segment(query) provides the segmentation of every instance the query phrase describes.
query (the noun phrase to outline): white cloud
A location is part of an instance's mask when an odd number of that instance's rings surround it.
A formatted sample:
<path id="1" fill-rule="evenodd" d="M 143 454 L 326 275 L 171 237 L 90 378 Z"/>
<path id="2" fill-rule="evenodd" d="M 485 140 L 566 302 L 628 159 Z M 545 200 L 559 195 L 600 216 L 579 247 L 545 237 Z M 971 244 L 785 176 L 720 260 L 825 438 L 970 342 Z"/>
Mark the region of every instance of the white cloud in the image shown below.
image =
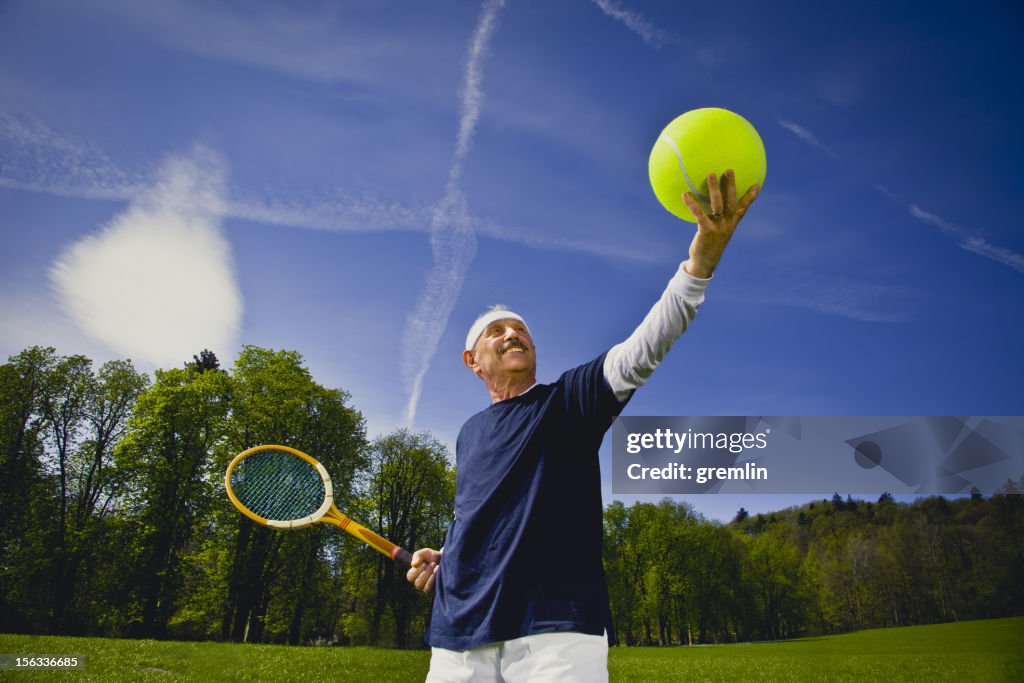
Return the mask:
<path id="1" fill-rule="evenodd" d="M 961 248 L 989 259 L 1018 271 L 1024 274 L 1024 255 L 991 243 L 974 231 L 963 227 L 936 214 L 925 211 L 915 204 L 910 204 L 909 209 L 910 214 L 920 221 L 936 227 L 944 236 L 957 242 Z M 834 153 L 808 130 L 790 121 L 778 120 L 781 125 L 809 144 L 818 148 L 833 158 L 837 158 Z M 874 183 L 871 187 L 890 199 L 898 201 L 898 196 L 880 184 Z"/>
<path id="2" fill-rule="evenodd" d="M 702 48 L 697 51 L 697 62 L 703 66 L 710 68 L 718 65 L 721 60 L 717 53 L 712 48 Z"/>
<path id="3" fill-rule="evenodd" d="M 0 164 L 0 188 L 37 192 L 59 196 L 92 199 L 129 199 L 141 188 L 139 174 L 123 169 L 94 144 L 55 131 L 40 119 L 29 115 L 0 111 L 0 149 L 4 150 Z"/>
<path id="4" fill-rule="evenodd" d="M 117 354 L 85 338 L 77 328 L 60 310 L 48 291 L 37 291 L 30 285 L 21 284 L 0 290 L 0 345 L 0 358 L 6 358 L 34 345 L 53 346 L 60 354 L 67 355 L 81 354 L 93 359 L 97 365 L 119 358 Z M 143 370 L 154 369 L 136 363 L 136 367 Z"/>
<path id="5" fill-rule="evenodd" d="M 958 242 L 959 246 L 963 249 L 1005 265 L 1019 272 L 1024 273 L 1024 255 L 1018 253 L 1006 248 L 992 244 L 975 232 L 962 227 L 935 214 L 925 211 L 913 203 L 909 208 L 910 214 L 914 217 L 923 222 L 937 227 L 943 235 Z"/>
<path id="6" fill-rule="evenodd" d="M 127 0 L 99 0 L 89 4 L 92 12 L 105 12 L 111 20 L 128 25 L 133 32 L 146 34 L 164 46 L 206 58 L 269 70 L 305 80 L 324 82 L 367 78 L 362 67 L 383 49 L 385 41 L 360 41 L 358 46 L 343 32 L 333 7 L 317 11 L 307 5 L 300 13 L 286 4 L 245 4 L 240 11 L 222 3 L 187 0 L 166 0 L 156 3 L 140 3 Z"/>
<path id="7" fill-rule="evenodd" d="M 909 43 L 871 41 L 870 46 L 855 42 L 847 42 L 841 39 L 840 43 L 822 52 L 810 67 L 807 78 L 818 99 L 834 107 L 847 108 L 860 104 L 868 97 L 874 84 L 885 79 L 887 74 L 907 60 L 913 49 Z"/>
<path id="8" fill-rule="evenodd" d="M 631 244 L 621 244 L 562 238 L 525 226 L 500 224 L 490 219 L 470 216 L 477 235 L 503 241 L 516 243 L 531 247 L 545 250 L 589 254 L 597 257 L 646 263 L 677 263 L 675 256 L 645 244 L 643 249 Z"/>
<path id="9" fill-rule="evenodd" d="M 956 239 L 966 236 L 966 230 L 936 215 L 923 210 L 915 204 L 910 204 L 909 211 L 911 215 L 921 221 L 932 225 L 938 228 L 945 236 Z"/>
<path id="10" fill-rule="evenodd" d="M 496 25 L 498 11 L 504 6 L 506 0 L 486 0 L 472 37 L 465 67 L 459 114 L 459 125 L 454 154 L 444 197 L 435 207 L 431 223 L 431 239 L 433 265 L 422 294 L 409 318 L 401 343 L 401 369 L 409 394 L 404 416 L 407 425 L 413 425 L 424 379 L 462 287 L 465 274 L 476 253 L 476 240 L 466 201 L 459 185 L 463 161 L 468 153 L 482 104 L 482 61 Z"/>
<path id="11" fill-rule="evenodd" d="M 900 201 L 899 196 L 885 186 L 879 183 L 873 183 L 870 187 L 889 199 L 895 201 Z"/>
<path id="12" fill-rule="evenodd" d="M 459 125 L 453 164 L 450 177 L 457 180 L 461 174 L 461 164 L 468 152 L 479 116 L 483 100 L 482 83 L 483 76 L 482 61 L 486 54 L 489 42 L 496 26 L 498 11 L 505 5 L 505 0 L 486 0 L 472 38 L 464 73 L 464 79 L 461 95 Z"/>
<path id="13" fill-rule="evenodd" d="M 907 288 L 860 281 L 841 275 L 827 275 L 806 271 L 765 269 L 758 273 L 749 275 L 742 282 L 723 288 L 722 296 L 728 300 L 748 304 L 763 304 L 806 309 L 821 313 L 865 322 L 880 323 L 895 323 L 905 321 L 908 317 L 906 311 L 913 310 L 918 303 L 918 294 Z"/>
<path id="14" fill-rule="evenodd" d="M 463 195 L 458 188 L 451 188 L 436 211 L 431 238 L 433 265 L 415 309 L 409 316 L 401 344 L 401 370 L 409 392 L 409 397 L 404 414 L 405 424 L 410 427 L 414 421 L 424 379 L 462 287 L 466 272 L 476 253 L 476 239 Z"/>
<path id="15" fill-rule="evenodd" d="M 860 74 L 854 73 L 843 74 L 843 77 L 833 76 L 819 83 L 817 88 L 819 97 L 826 102 L 836 107 L 850 107 L 862 101 L 867 93 L 867 89 L 863 82 Z"/>
<path id="16" fill-rule="evenodd" d="M 131 201 L 155 182 L 152 174 L 124 169 L 94 144 L 54 130 L 37 118 L 0 111 L 0 144 L 7 154 L 0 165 L 0 188 L 85 199 Z M 408 205 L 367 194 L 338 194 L 303 200 L 287 196 L 255 196 L 237 188 L 222 203 L 223 216 L 283 227 L 340 232 L 385 232 L 389 231 L 430 232 L 435 216 L 451 198 L 443 198 L 436 204 Z M 656 263 L 665 259 L 648 249 L 638 249 L 627 244 L 553 237 L 548 229 L 522 225 L 508 226 L 484 216 L 468 214 L 466 219 L 474 224 L 476 233 L 481 236 L 547 250 L 584 253 L 606 258 Z M 474 90 L 475 109 L 467 109 L 466 118 L 477 119 L 481 102 L 478 83 Z M 468 141 L 473 131 L 467 129 L 462 139 Z M 461 166 L 452 166 L 455 174 L 461 173 Z"/>
<path id="17" fill-rule="evenodd" d="M 224 211 L 225 169 L 219 155 L 199 145 L 186 157 L 173 157 L 164 164 L 154 185 L 134 199 L 129 207 L 98 232 L 83 238 L 66 249 L 50 267 L 50 282 L 62 308 L 85 335 L 124 356 L 166 367 L 179 365 L 205 347 L 222 354 L 234 347 L 242 313 L 242 300 L 235 280 L 230 248 L 220 231 L 220 218 Z"/>
<path id="18" fill-rule="evenodd" d="M 669 33 L 655 26 L 640 14 L 621 8 L 616 0 L 593 0 L 594 4 L 598 6 L 606 15 L 615 20 L 620 22 L 643 39 L 645 43 L 656 48 L 668 43 L 677 42 L 676 38 Z"/>
<path id="19" fill-rule="evenodd" d="M 238 197 L 228 200 L 225 205 L 225 216 L 243 219 L 270 225 L 336 232 L 375 232 L 398 231 L 427 232 L 432 212 L 431 206 L 409 206 L 367 195 L 339 195 L 315 201 L 299 201 L 288 198 L 257 199 L 249 197 Z"/>
<path id="20" fill-rule="evenodd" d="M 1000 263 L 1014 269 L 1021 273 L 1024 273 L 1024 255 L 1015 252 L 1006 248 L 991 244 L 982 238 L 978 237 L 968 237 L 959 245 L 964 249 L 980 255 Z"/>
<path id="21" fill-rule="evenodd" d="M 820 150 L 835 159 L 837 156 L 832 150 L 819 140 L 812 132 L 800 125 L 790 121 L 780 119 L 779 124 L 784 128 L 795 134 L 798 138 Z"/>

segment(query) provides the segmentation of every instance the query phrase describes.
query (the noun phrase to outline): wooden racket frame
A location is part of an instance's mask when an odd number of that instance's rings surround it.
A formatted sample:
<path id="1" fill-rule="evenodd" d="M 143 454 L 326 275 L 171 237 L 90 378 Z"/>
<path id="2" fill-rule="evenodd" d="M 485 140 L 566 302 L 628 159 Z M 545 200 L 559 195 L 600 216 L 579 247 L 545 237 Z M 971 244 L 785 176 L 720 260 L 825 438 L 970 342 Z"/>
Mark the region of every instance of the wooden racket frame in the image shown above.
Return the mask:
<path id="1" fill-rule="evenodd" d="M 248 449 L 236 455 L 228 465 L 225 475 L 225 489 L 232 504 L 244 515 L 256 523 L 279 530 L 289 530 L 307 527 L 316 523 L 331 524 L 338 527 L 391 558 L 407 566 L 411 565 L 411 554 L 406 550 L 361 525 L 342 513 L 334 503 L 333 488 L 330 475 L 320 462 L 314 458 L 296 449 L 279 445 L 260 445 Z M 270 450 L 283 451 L 305 460 L 314 467 L 323 480 L 325 492 L 325 499 L 321 507 L 309 516 L 293 520 L 271 520 L 257 515 L 251 511 L 235 496 L 231 486 L 231 475 L 239 463 L 257 453 Z"/>

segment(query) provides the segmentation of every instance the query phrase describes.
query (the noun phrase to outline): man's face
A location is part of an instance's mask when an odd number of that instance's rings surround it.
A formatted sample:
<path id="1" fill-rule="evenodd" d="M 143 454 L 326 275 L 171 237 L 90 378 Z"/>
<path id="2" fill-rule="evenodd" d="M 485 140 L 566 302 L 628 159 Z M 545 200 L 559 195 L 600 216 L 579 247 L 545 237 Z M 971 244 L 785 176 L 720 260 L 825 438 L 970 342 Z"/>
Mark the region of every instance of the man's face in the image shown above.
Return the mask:
<path id="1" fill-rule="evenodd" d="M 494 321 L 484 329 L 473 350 L 464 355 L 467 366 L 484 379 L 499 380 L 522 375 L 534 375 L 536 368 L 536 350 L 525 324 L 513 318 Z"/>

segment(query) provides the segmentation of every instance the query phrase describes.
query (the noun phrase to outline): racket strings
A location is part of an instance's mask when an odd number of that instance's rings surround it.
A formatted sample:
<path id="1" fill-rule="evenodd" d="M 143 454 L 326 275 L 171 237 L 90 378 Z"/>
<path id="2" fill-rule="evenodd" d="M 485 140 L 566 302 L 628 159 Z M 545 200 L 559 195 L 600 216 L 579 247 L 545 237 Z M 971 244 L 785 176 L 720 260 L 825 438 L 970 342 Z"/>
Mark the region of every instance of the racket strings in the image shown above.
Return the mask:
<path id="1" fill-rule="evenodd" d="M 310 516 L 320 508 L 325 498 L 324 481 L 315 467 L 305 460 L 283 451 L 266 450 L 254 454 L 239 462 L 231 476 L 232 491 L 241 503 L 254 514 L 269 520 L 284 521 L 301 519 Z"/>

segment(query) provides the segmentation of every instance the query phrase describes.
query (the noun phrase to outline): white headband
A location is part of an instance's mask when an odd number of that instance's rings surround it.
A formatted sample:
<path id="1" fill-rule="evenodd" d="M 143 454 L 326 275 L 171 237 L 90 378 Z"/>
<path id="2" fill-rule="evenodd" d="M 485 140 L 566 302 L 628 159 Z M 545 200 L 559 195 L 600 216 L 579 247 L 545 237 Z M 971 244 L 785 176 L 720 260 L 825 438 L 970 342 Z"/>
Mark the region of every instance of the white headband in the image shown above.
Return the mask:
<path id="1" fill-rule="evenodd" d="M 504 319 L 513 319 L 521 322 L 526 325 L 525 321 L 520 315 L 508 310 L 496 310 L 487 313 L 480 317 L 471 327 L 466 338 L 466 350 L 472 350 L 485 329 L 489 325 L 493 322 Z"/>

